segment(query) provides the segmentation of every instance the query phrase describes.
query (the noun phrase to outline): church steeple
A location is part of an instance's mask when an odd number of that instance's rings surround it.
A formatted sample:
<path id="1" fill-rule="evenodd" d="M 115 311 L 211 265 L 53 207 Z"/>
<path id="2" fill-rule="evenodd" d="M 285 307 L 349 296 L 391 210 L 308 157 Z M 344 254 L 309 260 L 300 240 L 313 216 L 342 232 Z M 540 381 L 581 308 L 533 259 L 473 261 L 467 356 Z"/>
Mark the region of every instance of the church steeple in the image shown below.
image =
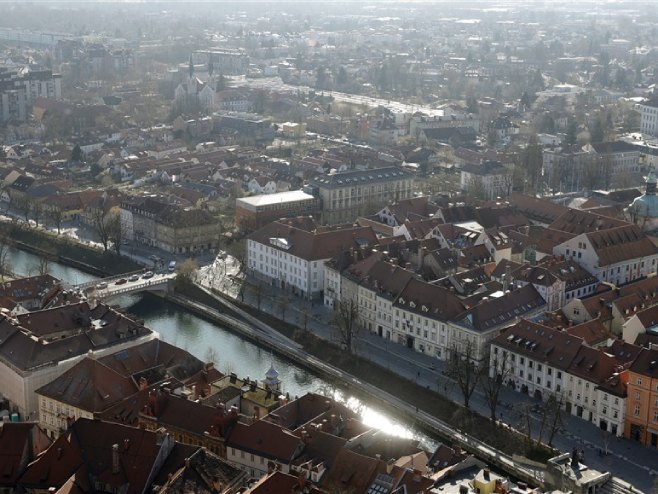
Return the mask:
<path id="1" fill-rule="evenodd" d="M 649 173 L 646 179 L 646 188 L 645 195 L 649 195 L 654 196 L 656 195 L 657 184 L 657 180 L 654 168 L 652 165 L 649 170 Z"/>
<path id="2" fill-rule="evenodd" d="M 194 66 L 192 56 L 192 54 L 190 54 L 189 63 L 189 74 L 190 80 L 193 76 L 194 72 Z"/>
<path id="3" fill-rule="evenodd" d="M 211 78 L 212 76 L 214 71 L 214 67 L 213 63 L 212 58 L 210 58 L 208 64 L 208 73 Z"/>

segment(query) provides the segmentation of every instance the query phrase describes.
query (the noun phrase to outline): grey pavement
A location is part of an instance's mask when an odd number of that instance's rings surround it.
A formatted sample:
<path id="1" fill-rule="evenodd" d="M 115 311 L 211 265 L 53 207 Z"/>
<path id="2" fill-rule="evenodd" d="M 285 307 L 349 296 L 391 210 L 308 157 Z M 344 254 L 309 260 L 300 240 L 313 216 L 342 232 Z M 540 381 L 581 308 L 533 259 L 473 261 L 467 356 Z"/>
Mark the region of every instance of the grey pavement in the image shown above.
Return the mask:
<path id="1" fill-rule="evenodd" d="M 554 437 L 553 446 L 565 452 L 570 452 L 574 447 L 585 452 L 585 464 L 600 471 L 610 471 L 613 475 L 630 483 L 645 492 L 649 492 L 658 478 L 658 454 L 636 442 L 606 434 L 593 424 L 565 413 L 563 427 Z M 419 353 L 402 345 L 364 330 L 357 334 L 354 345 L 355 353 L 399 374 L 433 392 L 438 393 L 459 404 L 464 403 L 459 387 L 442 373 L 444 362 L 433 357 Z M 331 310 L 318 301 L 311 302 L 274 288 L 259 280 L 249 279 L 243 285 L 242 293 L 243 301 L 255 307 L 257 303 L 254 286 L 259 283 L 261 287 L 260 310 L 281 318 L 281 299 L 286 299 L 285 321 L 300 328 L 306 323 L 307 329 L 323 339 L 335 342 L 335 336 L 330 324 Z M 523 429 L 518 408 L 521 403 L 531 403 L 536 412 L 543 403 L 521 393 L 504 388 L 501 392 L 497 413 L 500 420 L 512 427 Z M 491 413 L 482 393 L 477 389 L 470 401 L 470 408 L 488 417 Z M 215 287 L 239 299 L 236 283 L 229 283 L 220 276 L 214 276 Z M 533 437 L 537 436 L 540 418 L 537 412 L 531 413 Z"/>

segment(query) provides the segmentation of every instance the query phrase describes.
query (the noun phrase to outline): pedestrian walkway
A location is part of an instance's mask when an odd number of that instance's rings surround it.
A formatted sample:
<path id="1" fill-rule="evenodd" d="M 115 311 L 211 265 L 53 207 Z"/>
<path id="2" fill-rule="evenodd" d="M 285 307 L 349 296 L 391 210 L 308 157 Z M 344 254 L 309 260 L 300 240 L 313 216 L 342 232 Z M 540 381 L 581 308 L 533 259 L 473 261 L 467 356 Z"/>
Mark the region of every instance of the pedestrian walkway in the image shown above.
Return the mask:
<path id="1" fill-rule="evenodd" d="M 574 447 L 584 451 L 587 465 L 600 471 L 609 471 L 614 475 L 632 484 L 643 492 L 652 492 L 652 487 L 658 476 L 658 452 L 649 450 L 638 443 L 604 433 L 593 424 L 573 416 L 565 414 L 563 429 L 555 435 L 552 446 L 569 453 Z M 328 341 L 338 341 L 331 325 L 332 310 L 317 301 L 312 302 L 274 288 L 259 280 L 253 279 L 242 280 L 242 290 L 239 284 L 234 282 L 235 266 L 230 260 L 225 275 L 218 275 L 216 271 L 225 269 L 220 263 L 216 263 L 200 276 L 200 283 L 208 288 L 212 287 L 255 307 L 260 303 L 260 310 L 268 313 L 298 327 L 303 328 Z M 354 352 L 432 391 L 436 392 L 457 403 L 462 403 L 463 399 L 459 387 L 443 373 L 443 362 L 437 358 L 419 353 L 402 345 L 364 330 L 355 335 Z M 535 410 L 529 414 L 535 439 L 540 426 L 542 402 L 523 394 L 504 388 L 500 395 L 500 404 L 497 411 L 498 418 L 509 425 L 520 429 L 526 418 L 519 415 L 520 404 L 531 403 Z M 490 416 L 490 410 L 482 393 L 477 389 L 470 401 L 470 408 L 485 416 Z"/>

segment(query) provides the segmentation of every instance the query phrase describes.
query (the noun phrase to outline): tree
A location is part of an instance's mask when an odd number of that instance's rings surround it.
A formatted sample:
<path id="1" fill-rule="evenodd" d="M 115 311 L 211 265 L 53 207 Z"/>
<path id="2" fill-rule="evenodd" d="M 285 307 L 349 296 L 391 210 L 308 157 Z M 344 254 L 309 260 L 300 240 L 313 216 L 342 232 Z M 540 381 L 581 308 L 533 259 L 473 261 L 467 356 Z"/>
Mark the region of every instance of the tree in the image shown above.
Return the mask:
<path id="1" fill-rule="evenodd" d="M 188 259 L 177 265 L 176 270 L 176 274 L 175 283 L 178 288 L 189 286 L 193 284 L 196 279 L 199 266 L 194 259 Z"/>
<path id="2" fill-rule="evenodd" d="M 499 402 L 500 391 L 503 387 L 512 373 L 512 367 L 509 361 L 509 352 L 504 352 L 501 354 L 496 354 L 491 370 L 494 376 L 490 376 L 483 372 L 481 375 L 481 388 L 490 411 L 490 417 L 493 423 L 496 421 L 496 413 Z M 485 359 L 485 361 L 490 361 L 490 359 Z"/>
<path id="3" fill-rule="evenodd" d="M 327 75 L 326 70 L 324 66 L 320 66 L 317 68 L 316 75 L 316 83 L 315 87 L 318 89 L 323 89 L 326 87 L 327 81 Z"/>
<path id="4" fill-rule="evenodd" d="M 113 207 L 110 211 L 107 218 L 107 227 L 108 239 L 112 244 L 117 255 L 121 255 L 121 249 L 123 238 L 120 215 L 120 211 L 118 207 Z"/>
<path id="5" fill-rule="evenodd" d="M 285 318 L 287 310 L 290 304 L 290 299 L 286 296 L 284 296 L 279 299 L 279 306 L 281 314 L 281 318 L 285 323 Z"/>
<path id="6" fill-rule="evenodd" d="M 42 217 L 44 210 L 43 212 L 43 207 L 42 203 L 37 200 L 35 200 L 32 204 L 31 210 L 32 214 L 32 217 L 35 222 L 36 227 L 40 226 L 39 225 L 39 222 Z"/>
<path id="7" fill-rule="evenodd" d="M 348 78 L 346 70 L 342 65 L 339 69 L 336 79 L 337 84 L 342 85 L 343 85 L 347 84 L 348 80 Z"/>
<path id="8" fill-rule="evenodd" d="M 464 407 L 468 409 L 470 405 L 470 400 L 481 378 L 483 372 L 486 372 L 486 366 L 478 366 L 476 362 L 476 349 L 473 343 L 468 339 L 465 344 L 460 348 L 455 344 L 452 349 L 452 353 L 451 357 L 447 363 L 446 372 L 447 376 L 456 382 L 462 394 Z"/>
<path id="9" fill-rule="evenodd" d="M 49 220 L 54 224 L 57 229 L 58 236 L 61 232 L 61 227 L 63 222 L 64 216 L 63 211 L 57 207 L 53 207 L 47 211 L 46 215 Z"/>
<path id="10" fill-rule="evenodd" d="M 256 284 L 252 285 L 252 288 L 254 292 L 254 296 L 256 299 L 257 305 L 257 309 L 260 310 L 261 306 L 263 291 L 262 283 L 258 282 Z"/>
<path id="11" fill-rule="evenodd" d="M 338 304 L 332 317 L 331 322 L 336 334 L 338 340 L 346 351 L 352 354 L 354 340 L 360 329 L 358 322 L 359 314 L 358 304 L 353 300 L 341 300 Z"/>
<path id="12" fill-rule="evenodd" d="M 83 162 L 84 160 L 84 154 L 79 145 L 77 144 L 76 144 L 73 149 L 71 153 L 71 159 L 70 157 L 71 162 Z"/>
<path id="13" fill-rule="evenodd" d="M 5 275 L 13 273 L 10 272 L 8 259 L 9 253 L 9 248 L 5 243 L 0 243 L 0 279 L 3 283 L 5 279 Z"/>
<path id="14" fill-rule="evenodd" d="M 36 272 L 41 276 L 45 275 L 49 273 L 49 261 L 48 257 L 43 254 L 39 256 L 38 263 L 36 267 Z"/>
<path id="15" fill-rule="evenodd" d="M 578 125 L 575 119 L 570 119 L 566 131 L 565 140 L 565 144 L 570 147 L 577 144 Z"/>
<path id="16" fill-rule="evenodd" d="M 558 394 L 552 392 L 548 397 L 543 407 L 541 407 L 540 425 L 540 429 L 537 441 L 537 446 L 541 445 L 543 435 L 546 430 L 548 437 L 547 445 L 551 446 L 556 433 L 564 423 L 563 409 L 564 401 L 564 397 L 562 393 Z"/>
<path id="17" fill-rule="evenodd" d="M 526 175 L 530 183 L 531 187 L 535 191 L 537 191 L 539 183 L 543 161 L 542 150 L 537 137 L 534 133 L 530 137 L 526 148 L 523 153 L 523 157 L 522 162 L 526 171 Z"/>
<path id="18" fill-rule="evenodd" d="M 117 208 L 104 209 L 103 205 L 99 204 L 91 211 L 92 224 L 105 252 L 107 252 L 111 240 L 117 236 L 116 230 L 120 228 L 120 217 Z"/>
<path id="19" fill-rule="evenodd" d="M 32 209 L 32 203 L 29 197 L 26 196 L 18 198 L 14 201 L 16 209 L 23 214 L 25 223 L 29 225 L 29 217 L 31 213 Z"/>
<path id="20" fill-rule="evenodd" d="M 590 131 L 590 139 L 592 143 L 599 143 L 604 141 L 605 136 L 605 132 L 602 120 L 600 117 L 595 120 Z"/>

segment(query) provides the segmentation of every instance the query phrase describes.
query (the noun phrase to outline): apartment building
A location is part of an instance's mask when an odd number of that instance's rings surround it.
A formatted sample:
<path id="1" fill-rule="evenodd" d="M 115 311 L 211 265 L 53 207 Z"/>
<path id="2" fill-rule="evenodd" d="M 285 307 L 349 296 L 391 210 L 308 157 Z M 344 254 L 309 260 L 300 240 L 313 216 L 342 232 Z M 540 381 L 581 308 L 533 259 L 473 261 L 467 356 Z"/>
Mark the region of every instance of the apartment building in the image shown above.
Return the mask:
<path id="1" fill-rule="evenodd" d="M 512 170 L 504 166 L 498 162 L 489 161 L 482 164 L 469 164 L 461 166 L 461 175 L 460 182 L 462 191 L 481 199 L 492 200 L 498 197 L 506 197 L 512 192 Z"/>
<path id="2" fill-rule="evenodd" d="M 170 204 L 154 198 L 146 197 L 144 198 L 132 198 L 122 202 L 120 208 L 121 225 L 123 238 L 140 243 L 156 247 L 175 254 L 189 254 L 214 251 L 219 247 L 220 233 L 220 227 L 218 222 L 209 211 L 192 208 L 184 208 L 175 204 Z"/>
<path id="3" fill-rule="evenodd" d="M 490 374 L 492 378 L 498 376 L 519 392 L 544 400 L 553 395 L 567 413 L 591 422 L 603 430 L 620 437 L 624 433 L 626 410 L 626 384 L 628 380 L 628 365 L 636 359 L 641 348 L 618 341 L 609 346 L 597 348 L 589 347 L 575 328 L 553 328 L 526 320 L 522 320 L 495 338 L 491 343 L 490 360 Z"/>
<path id="4" fill-rule="evenodd" d="M 640 132 L 654 136 L 658 136 L 658 100 L 654 99 L 635 105 L 635 109 L 640 113 Z"/>
<path id="5" fill-rule="evenodd" d="M 351 224 L 326 227 L 318 226 L 312 218 L 304 217 L 284 219 L 273 222 L 248 236 L 247 241 L 247 270 L 271 284 L 291 291 L 295 294 L 307 298 L 320 297 L 324 288 L 325 262 L 344 251 L 359 250 L 377 245 L 378 241 L 372 228 L 355 226 Z"/>
<path id="6" fill-rule="evenodd" d="M 100 304 L 92 308 L 86 303 L 76 303 L 55 308 L 22 314 L 0 321 L 0 329 L 4 335 L 0 343 L 0 388 L 22 417 L 36 419 L 39 408 L 36 390 L 57 378 L 89 354 L 98 357 L 137 345 L 156 337 L 153 332 L 137 322 L 107 306 Z"/>
<path id="7" fill-rule="evenodd" d="M 322 220 L 330 224 L 349 221 L 354 221 L 357 217 L 373 213 L 387 203 L 412 197 L 413 193 L 414 176 L 411 172 L 395 167 L 387 167 L 369 170 L 360 170 L 341 172 L 329 175 L 323 175 L 313 178 L 305 189 L 306 192 L 320 198 L 322 207 Z"/>
<path id="8" fill-rule="evenodd" d="M 618 285 L 627 283 L 657 271 L 658 249 L 644 233 L 635 225 L 626 223 L 620 226 L 616 226 L 608 229 L 594 229 L 578 234 L 554 247 L 553 253 L 575 261 L 600 280 Z"/>
<path id="9" fill-rule="evenodd" d="M 628 397 L 626 407 L 626 419 L 624 437 L 637 441 L 654 449 L 658 448 L 658 349 L 654 348 L 643 349 L 629 369 L 628 380 Z"/>

